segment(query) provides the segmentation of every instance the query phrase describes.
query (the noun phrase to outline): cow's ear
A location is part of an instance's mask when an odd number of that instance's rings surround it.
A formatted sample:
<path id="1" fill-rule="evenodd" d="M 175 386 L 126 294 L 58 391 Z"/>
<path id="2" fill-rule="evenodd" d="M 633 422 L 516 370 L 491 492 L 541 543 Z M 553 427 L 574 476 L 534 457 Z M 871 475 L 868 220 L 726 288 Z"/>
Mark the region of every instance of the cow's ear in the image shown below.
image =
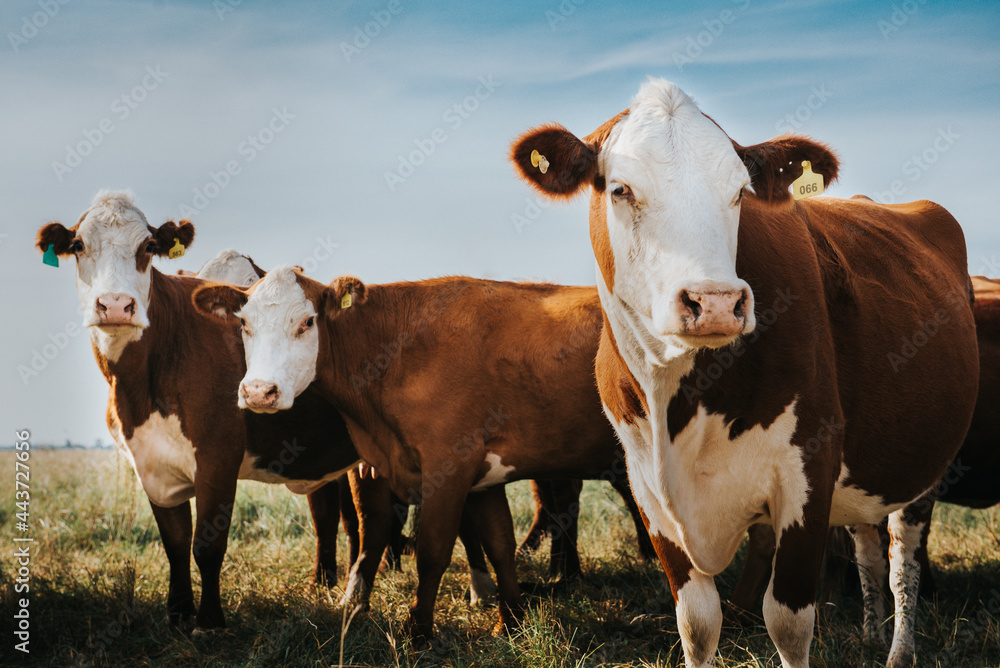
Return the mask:
<path id="1" fill-rule="evenodd" d="M 547 124 L 527 131 L 512 144 L 510 158 L 520 176 L 545 196 L 555 199 L 572 197 L 592 183 L 597 171 L 597 151 L 595 146 L 578 138 L 559 124 Z"/>
<path id="2" fill-rule="evenodd" d="M 153 253 L 159 257 L 170 256 L 172 250 L 176 253 L 176 248 L 180 245 L 181 254 L 190 247 L 195 235 L 195 227 L 190 221 L 185 219 L 177 223 L 170 221 L 163 224 L 158 228 L 151 231 L 156 247 Z"/>
<path id="3" fill-rule="evenodd" d="M 192 295 L 192 300 L 196 310 L 204 315 L 211 316 L 224 320 L 236 320 L 236 313 L 245 305 L 248 299 L 248 293 L 232 285 L 216 283 L 210 283 L 197 288 Z"/>
<path id="4" fill-rule="evenodd" d="M 264 278 L 267 272 L 264 270 L 255 263 L 251 257 L 243 255 L 250 263 L 253 270 L 259 278 Z"/>
<path id="5" fill-rule="evenodd" d="M 788 186 L 803 173 L 802 161 L 811 161 L 812 172 L 823 175 L 824 187 L 828 187 L 838 176 L 839 168 L 839 161 L 831 149 L 824 144 L 802 136 L 788 134 L 762 143 L 745 147 L 733 142 L 735 150 L 749 170 L 752 187 L 757 198 L 774 203 L 786 201 L 791 197 Z"/>
<path id="6" fill-rule="evenodd" d="M 329 318 L 334 318 L 344 311 L 365 302 L 367 297 L 367 288 L 361 280 L 352 276 L 342 276 L 332 281 L 325 289 L 323 295 L 323 307 L 325 315 Z"/>
<path id="7" fill-rule="evenodd" d="M 40 228 L 37 234 L 36 245 L 41 252 L 45 253 L 51 246 L 54 253 L 58 256 L 63 256 L 72 254 L 71 246 L 75 237 L 75 233 L 72 229 L 66 228 L 61 222 L 51 222 Z"/>

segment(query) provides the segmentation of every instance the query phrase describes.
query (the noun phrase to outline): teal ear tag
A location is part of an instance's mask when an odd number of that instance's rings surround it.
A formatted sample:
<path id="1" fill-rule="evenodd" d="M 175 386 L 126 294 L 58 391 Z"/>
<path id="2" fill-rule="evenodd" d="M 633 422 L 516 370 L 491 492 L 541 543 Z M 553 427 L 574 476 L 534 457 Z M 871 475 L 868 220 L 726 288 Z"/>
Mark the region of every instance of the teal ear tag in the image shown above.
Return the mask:
<path id="1" fill-rule="evenodd" d="M 55 252 L 53 244 L 49 244 L 43 254 L 42 258 L 43 264 L 59 268 L 59 259 Z"/>

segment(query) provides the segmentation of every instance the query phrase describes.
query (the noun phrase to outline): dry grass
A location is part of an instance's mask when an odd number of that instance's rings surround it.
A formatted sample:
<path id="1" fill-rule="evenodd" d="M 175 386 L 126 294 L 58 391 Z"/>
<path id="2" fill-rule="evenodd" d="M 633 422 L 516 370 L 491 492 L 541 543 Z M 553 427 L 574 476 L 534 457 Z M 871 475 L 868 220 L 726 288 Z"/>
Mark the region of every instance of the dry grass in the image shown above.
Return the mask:
<path id="1" fill-rule="evenodd" d="M 351 620 L 347 631 L 336 593 L 316 589 L 310 580 L 314 543 L 306 501 L 281 488 L 241 484 L 223 579 L 223 597 L 230 627 L 217 635 L 196 639 L 164 625 L 167 566 L 148 505 L 128 465 L 113 452 L 39 451 L 32 452 L 32 523 L 35 540 L 31 568 L 32 658 L 37 665 L 162 666 L 337 666 L 341 661 L 348 666 L 529 666 L 533 667 L 618 666 L 674 666 L 683 662 L 669 592 L 659 565 L 638 562 L 629 518 L 609 486 L 590 482 L 585 486 L 581 535 L 584 582 L 559 589 L 544 583 L 547 563 L 544 553 L 519 565 L 521 579 L 547 585 L 528 599 L 529 611 L 521 631 L 509 639 L 489 636 L 496 609 L 469 609 L 464 551 L 459 548 L 442 584 L 437 606 L 438 638 L 430 649 L 415 652 L 400 632 L 416 581 L 412 559 L 406 558 L 403 572 L 379 575 L 370 615 Z M 931 548 L 940 594 L 936 601 L 923 603 L 919 613 L 918 657 L 921 666 L 1000 666 L 1000 512 L 939 508 Z M 813 666 L 876 666 L 884 663 L 884 652 L 861 643 L 859 597 L 848 593 L 820 607 L 812 655 Z M 742 628 L 728 624 L 723 630 L 718 665 L 728 668 L 781 665 L 762 624 Z M 527 484 L 522 483 L 507 487 L 519 536 L 526 532 L 532 510 Z M 12 549 L 0 551 L 0 589 L 7 612 L 14 609 Z M 0 538 L 8 547 L 15 532 L 12 491 L 0 509 Z M 717 578 L 722 596 L 727 597 L 739 573 L 736 565 Z M 22 665 L 7 633 L 0 663 Z M 2 470 L 13 471 L 12 452 L 0 453 Z"/>

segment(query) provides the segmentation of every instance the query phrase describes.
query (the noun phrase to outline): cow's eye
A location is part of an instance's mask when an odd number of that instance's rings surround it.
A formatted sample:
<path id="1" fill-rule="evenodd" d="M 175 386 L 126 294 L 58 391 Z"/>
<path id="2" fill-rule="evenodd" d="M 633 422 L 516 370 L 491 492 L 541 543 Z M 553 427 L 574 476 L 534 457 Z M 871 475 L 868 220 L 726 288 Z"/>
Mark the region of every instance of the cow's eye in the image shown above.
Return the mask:
<path id="1" fill-rule="evenodd" d="M 145 252 L 149 253 L 153 253 L 156 249 L 156 242 L 151 240 L 146 243 L 145 248 Z"/>
<path id="2" fill-rule="evenodd" d="M 297 334 L 300 335 L 304 333 L 313 326 L 314 322 L 314 316 L 311 316 L 302 321 L 298 329 Z"/>
<path id="3" fill-rule="evenodd" d="M 70 251 L 76 253 L 82 252 L 84 247 L 81 240 L 77 239 L 72 242 L 69 248 Z"/>
<path id="4" fill-rule="evenodd" d="M 308 317 L 304 324 L 306 328 L 312 327 L 314 323 L 314 319 L 313 317 Z"/>
<path id="5" fill-rule="evenodd" d="M 632 198 L 632 193 L 631 189 L 627 185 L 619 183 L 614 186 L 612 190 L 612 195 L 618 198 Z"/>

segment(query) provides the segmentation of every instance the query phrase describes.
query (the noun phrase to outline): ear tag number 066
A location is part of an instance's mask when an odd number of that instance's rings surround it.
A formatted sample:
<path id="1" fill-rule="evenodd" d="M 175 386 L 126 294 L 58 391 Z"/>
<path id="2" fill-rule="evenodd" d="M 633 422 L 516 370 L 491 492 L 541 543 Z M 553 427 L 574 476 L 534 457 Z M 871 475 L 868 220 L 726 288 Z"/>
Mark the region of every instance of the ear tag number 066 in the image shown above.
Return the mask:
<path id="1" fill-rule="evenodd" d="M 797 200 L 822 194 L 824 191 L 824 180 L 822 175 L 812 172 L 811 161 L 802 161 L 803 174 L 792 182 L 792 190 L 793 198 Z"/>

